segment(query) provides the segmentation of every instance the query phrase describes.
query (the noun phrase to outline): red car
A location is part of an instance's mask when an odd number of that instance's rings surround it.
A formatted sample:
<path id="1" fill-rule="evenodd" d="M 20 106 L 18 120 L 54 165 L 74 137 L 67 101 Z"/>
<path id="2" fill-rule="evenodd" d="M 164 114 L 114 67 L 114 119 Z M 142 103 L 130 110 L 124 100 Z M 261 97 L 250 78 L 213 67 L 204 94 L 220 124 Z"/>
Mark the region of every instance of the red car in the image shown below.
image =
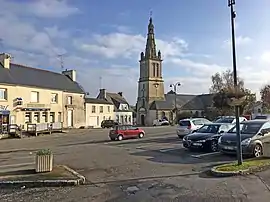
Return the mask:
<path id="1" fill-rule="evenodd" d="M 120 141 L 124 139 L 135 138 L 143 138 L 145 134 L 144 130 L 140 129 L 140 128 L 128 125 L 117 125 L 119 126 L 115 126 L 114 129 L 110 130 L 109 134 L 109 138 L 112 140 L 118 140 Z"/>

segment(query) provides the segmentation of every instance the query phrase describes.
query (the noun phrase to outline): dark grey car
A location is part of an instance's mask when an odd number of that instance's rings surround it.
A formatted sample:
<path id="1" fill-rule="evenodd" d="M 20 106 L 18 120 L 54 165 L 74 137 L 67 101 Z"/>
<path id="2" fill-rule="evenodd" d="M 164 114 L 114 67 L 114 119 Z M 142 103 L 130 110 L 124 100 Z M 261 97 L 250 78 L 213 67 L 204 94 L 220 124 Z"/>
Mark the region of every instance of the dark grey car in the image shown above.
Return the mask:
<path id="1" fill-rule="evenodd" d="M 263 148 L 264 143 L 269 142 L 270 142 L 270 122 L 266 120 L 251 120 L 243 122 L 240 125 L 241 139 L 242 151 L 243 155 L 251 155 L 255 157 L 260 157 L 263 153 L 264 146 Z M 222 136 L 220 137 L 218 142 L 220 151 L 223 153 L 233 154 L 236 153 L 237 145 L 236 127 L 234 127 Z"/>
<path id="2" fill-rule="evenodd" d="M 183 145 L 184 147 L 189 149 L 198 148 L 214 152 L 218 150 L 218 140 L 221 135 L 225 132 L 226 132 L 234 126 L 233 124 L 215 123 L 211 123 L 209 124 L 205 124 L 200 128 L 196 130 L 191 134 L 184 136 L 183 141 Z"/>

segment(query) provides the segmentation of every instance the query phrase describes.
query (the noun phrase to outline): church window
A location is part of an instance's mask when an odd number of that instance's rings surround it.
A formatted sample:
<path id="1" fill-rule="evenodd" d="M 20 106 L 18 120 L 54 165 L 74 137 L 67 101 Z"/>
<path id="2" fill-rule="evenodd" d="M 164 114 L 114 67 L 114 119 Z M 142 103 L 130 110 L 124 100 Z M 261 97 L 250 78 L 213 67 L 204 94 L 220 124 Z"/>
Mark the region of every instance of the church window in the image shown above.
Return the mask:
<path id="1" fill-rule="evenodd" d="M 160 75 L 159 68 L 159 64 L 156 64 L 156 77 L 159 77 Z"/>
<path id="2" fill-rule="evenodd" d="M 156 68 L 155 63 L 152 63 L 153 69 L 153 77 L 157 76 L 156 75 Z"/>

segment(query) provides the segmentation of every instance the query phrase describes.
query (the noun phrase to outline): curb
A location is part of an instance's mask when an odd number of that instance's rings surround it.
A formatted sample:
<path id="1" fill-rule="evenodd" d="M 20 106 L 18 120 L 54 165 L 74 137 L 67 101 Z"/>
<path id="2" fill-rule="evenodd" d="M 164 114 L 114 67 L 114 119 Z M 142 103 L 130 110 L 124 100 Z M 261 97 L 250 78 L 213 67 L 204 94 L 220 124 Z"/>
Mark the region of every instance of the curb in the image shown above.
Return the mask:
<path id="1" fill-rule="evenodd" d="M 228 177 L 240 175 L 247 174 L 249 174 L 250 170 L 249 169 L 238 171 L 217 171 L 216 168 L 218 167 L 213 167 L 211 170 L 211 174 L 216 177 Z"/>
<path id="2" fill-rule="evenodd" d="M 32 180 L 34 181 L 28 180 L 14 180 L 0 181 L 0 189 L 16 188 L 31 188 L 50 187 L 59 187 L 72 186 L 76 186 L 81 185 L 85 183 L 85 177 L 81 175 L 72 169 L 64 165 L 60 165 L 62 166 L 68 171 L 70 172 L 78 178 L 80 179 L 70 180 Z"/>

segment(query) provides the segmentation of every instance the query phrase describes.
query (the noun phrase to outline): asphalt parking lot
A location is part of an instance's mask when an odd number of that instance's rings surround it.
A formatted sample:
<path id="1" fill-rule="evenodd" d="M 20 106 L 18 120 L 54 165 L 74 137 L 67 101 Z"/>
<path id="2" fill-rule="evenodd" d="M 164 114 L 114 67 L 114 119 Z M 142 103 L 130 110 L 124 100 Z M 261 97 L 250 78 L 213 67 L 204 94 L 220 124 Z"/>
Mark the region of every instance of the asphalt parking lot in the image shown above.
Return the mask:
<path id="1" fill-rule="evenodd" d="M 215 165 L 233 160 L 237 158 L 233 156 L 225 156 L 217 152 L 213 153 L 200 152 L 198 151 L 192 152 L 183 148 L 181 140 L 177 137 L 174 127 L 156 127 L 154 128 L 145 128 L 146 134 L 145 138 L 119 141 L 109 141 L 108 136 L 108 130 L 104 129 L 96 130 L 73 130 L 65 134 L 56 134 L 30 138 L 3 140 L 0 141 L 0 167 L 1 171 L 13 169 L 25 169 L 33 167 L 34 157 L 35 151 L 42 148 L 49 148 L 53 151 L 55 159 L 55 164 L 64 164 L 69 166 L 84 175 L 87 180 L 87 184 L 83 186 L 70 188 L 50 188 L 28 189 L 12 192 L 5 190 L 1 190 L 2 201 L 14 201 L 17 197 L 18 201 L 94 201 L 98 202 L 109 201 L 210 201 L 268 201 L 270 194 L 266 187 L 258 177 L 242 177 L 218 179 L 210 177 L 207 173 L 208 169 Z"/>

